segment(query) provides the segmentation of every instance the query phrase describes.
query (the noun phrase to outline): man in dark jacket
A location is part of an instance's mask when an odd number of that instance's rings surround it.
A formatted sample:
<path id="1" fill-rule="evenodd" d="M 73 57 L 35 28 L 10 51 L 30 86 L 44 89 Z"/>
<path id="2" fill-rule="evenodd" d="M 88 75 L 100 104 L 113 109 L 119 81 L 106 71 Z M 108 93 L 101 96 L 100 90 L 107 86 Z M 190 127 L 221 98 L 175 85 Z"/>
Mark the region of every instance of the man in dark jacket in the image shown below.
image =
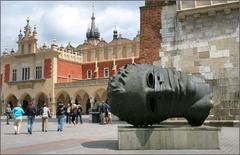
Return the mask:
<path id="1" fill-rule="evenodd" d="M 82 124 L 83 123 L 82 118 L 82 108 L 80 103 L 78 106 L 77 104 L 77 113 L 76 122 L 78 125 L 78 116 L 79 118 L 79 122 Z"/>
<path id="2" fill-rule="evenodd" d="M 27 110 L 26 108 L 26 113 L 28 117 L 28 133 L 31 134 L 32 134 L 32 127 L 35 119 L 36 113 L 37 115 L 37 111 L 36 107 L 31 100 L 28 102 Z"/>
<path id="3" fill-rule="evenodd" d="M 57 128 L 58 128 L 57 131 L 63 131 L 64 124 L 65 110 L 65 106 L 64 105 L 60 100 L 57 105 L 57 109 L 56 113 L 58 125 Z"/>

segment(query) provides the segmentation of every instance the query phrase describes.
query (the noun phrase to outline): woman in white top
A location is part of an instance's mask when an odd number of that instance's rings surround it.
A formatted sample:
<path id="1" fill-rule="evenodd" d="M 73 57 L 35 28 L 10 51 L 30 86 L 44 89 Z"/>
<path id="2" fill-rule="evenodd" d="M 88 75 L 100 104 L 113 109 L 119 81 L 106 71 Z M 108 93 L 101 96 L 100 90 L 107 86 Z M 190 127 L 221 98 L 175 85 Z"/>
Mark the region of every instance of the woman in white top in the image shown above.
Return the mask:
<path id="1" fill-rule="evenodd" d="M 49 108 L 48 108 L 46 103 L 44 103 L 42 111 L 42 132 L 45 132 L 43 131 L 47 132 L 48 116 L 49 118 L 50 112 Z"/>

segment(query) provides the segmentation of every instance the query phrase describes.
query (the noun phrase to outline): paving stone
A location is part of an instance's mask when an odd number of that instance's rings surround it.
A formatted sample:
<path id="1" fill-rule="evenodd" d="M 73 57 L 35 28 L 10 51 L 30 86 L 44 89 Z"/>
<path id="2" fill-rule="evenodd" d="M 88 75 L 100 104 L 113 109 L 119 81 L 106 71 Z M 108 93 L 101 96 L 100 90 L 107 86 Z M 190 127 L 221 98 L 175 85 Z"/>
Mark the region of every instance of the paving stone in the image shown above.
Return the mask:
<path id="1" fill-rule="evenodd" d="M 41 125 L 40 121 L 36 121 L 33 127 L 33 134 L 31 135 L 27 134 L 27 124 L 25 120 L 22 124 L 21 135 L 13 135 L 13 125 L 12 120 L 10 125 L 6 125 L 4 120 L 1 123 L 1 154 L 8 154 L 10 153 L 15 154 L 187 154 L 239 154 L 239 128 L 235 127 L 221 127 L 221 130 L 219 134 L 220 150 L 132 150 L 130 151 L 126 150 L 122 151 L 118 150 L 117 131 L 117 126 L 125 126 L 126 123 L 118 121 L 113 121 L 113 125 L 103 125 L 90 123 L 86 117 L 84 124 L 77 124 L 76 126 L 68 124 L 65 127 L 63 132 L 56 132 L 56 123 L 53 118 L 53 120 L 49 122 L 48 132 L 41 132 Z"/>

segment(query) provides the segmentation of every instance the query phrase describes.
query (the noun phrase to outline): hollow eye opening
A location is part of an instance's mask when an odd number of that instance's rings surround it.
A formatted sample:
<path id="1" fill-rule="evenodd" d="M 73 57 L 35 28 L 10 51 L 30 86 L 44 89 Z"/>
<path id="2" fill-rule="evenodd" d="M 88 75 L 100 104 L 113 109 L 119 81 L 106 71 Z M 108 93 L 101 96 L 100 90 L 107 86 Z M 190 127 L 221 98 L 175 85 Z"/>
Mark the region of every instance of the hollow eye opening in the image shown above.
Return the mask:
<path id="1" fill-rule="evenodd" d="M 155 78 L 153 74 L 154 73 L 149 73 L 147 76 L 147 83 L 148 87 L 153 88 L 154 88 L 155 84 Z"/>

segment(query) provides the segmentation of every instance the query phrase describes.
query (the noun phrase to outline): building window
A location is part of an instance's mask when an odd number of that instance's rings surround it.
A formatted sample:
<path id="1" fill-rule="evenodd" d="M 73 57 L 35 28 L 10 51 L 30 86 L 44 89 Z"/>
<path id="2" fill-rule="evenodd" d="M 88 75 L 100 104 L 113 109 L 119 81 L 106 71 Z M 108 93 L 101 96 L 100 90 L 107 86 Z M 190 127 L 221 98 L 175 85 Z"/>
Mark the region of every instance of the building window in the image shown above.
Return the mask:
<path id="1" fill-rule="evenodd" d="M 118 56 L 118 49 L 119 48 L 115 47 L 113 49 L 113 54 L 114 58 L 116 58 L 117 60 Z"/>
<path id="2" fill-rule="evenodd" d="M 108 59 L 108 49 L 106 47 L 104 50 L 104 58 L 105 60 Z"/>
<path id="3" fill-rule="evenodd" d="M 26 68 L 22 68 L 22 80 L 29 80 L 30 78 L 30 67 L 24 67 Z"/>
<path id="4" fill-rule="evenodd" d="M 182 9 L 193 8 L 195 8 L 195 1 L 184 1 L 186 0 L 180 2 L 182 2 Z"/>
<path id="5" fill-rule="evenodd" d="M 125 58 L 127 57 L 127 47 L 125 45 L 122 49 L 122 57 Z"/>
<path id="6" fill-rule="evenodd" d="M 89 70 L 87 72 L 87 79 L 92 79 L 92 72 L 93 71 Z"/>
<path id="7" fill-rule="evenodd" d="M 137 52 L 136 53 L 137 48 L 136 45 L 133 45 L 132 48 L 132 56 L 135 56 L 136 58 L 136 54 Z"/>
<path id="8" fill-rule="evenodd" d="M 29 44 L 28 47 L 28 52 L 31 53 L 31 44 Z"/>
<path id="9" fill-rule="evenodd" d="M 24 52 L 24 45 L 21 46 L 21 51 Z"/>
<path id="10" fill-rule="evenodd" d="M 14 69 L 12 71 L 12 81 L 16 81 L 17 79 L 17 71 L 18 70 Z"/>
<path id="11" fill-rule="evenodd" d="M 96 59 L 99 60 L 100 60 L 99 50 L 96 50 Z"/>
<path id="12" fill-rule="evenodd" d="M 88 51 L 87 54 L 87 61 L 91 61 L 91 51 Z"/>
<path id="13" fill-rule="evenodd" d="M 104 68 L 104 78 L 108 78 L 109 76 L 109 68 Z"/>
<path id="14" fill-rule="evenodd" d="M 42 66 L 37 66 L 36 69 L 36 79 L 42 79 Z"/>

